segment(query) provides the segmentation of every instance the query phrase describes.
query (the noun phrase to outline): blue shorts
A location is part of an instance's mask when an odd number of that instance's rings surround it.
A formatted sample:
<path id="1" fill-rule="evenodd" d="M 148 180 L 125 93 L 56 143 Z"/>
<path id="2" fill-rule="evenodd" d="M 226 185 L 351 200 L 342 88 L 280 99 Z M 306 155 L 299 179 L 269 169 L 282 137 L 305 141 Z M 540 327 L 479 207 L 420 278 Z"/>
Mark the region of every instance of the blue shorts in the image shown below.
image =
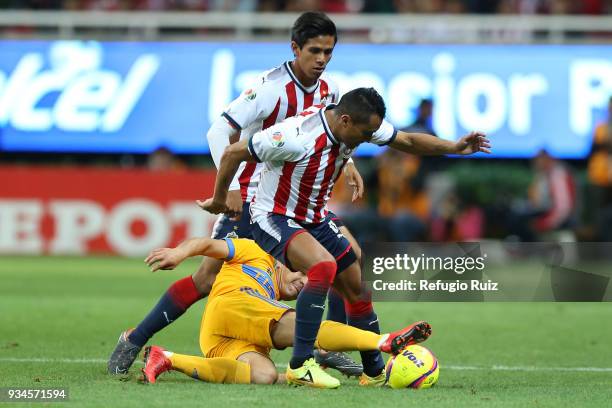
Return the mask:
<path id="1" fill-rule="evenodd" d="M 339 273 L 356 261 L 356 256 L 348 240 L 340 232 L 337 225 L 332 219 L 335 215 L 329 213 L 321 223 L 311 224 L 300 223 L 283 215 L 270 213 L 263 217 L 258 217 L 258 221 L 253 221 L 251 232 L 253 238 L 261 248 L 291 269 L 290 263 L 286 258 L 286 251 L 289 244 L 294 237 L 302 233 L 309 233 L 334 257 L 337 263 Z"/>
<path id="2" fill-rule="evenodd" d="M 214 239 L 235 238 L 245 238 L 252 239 L 249 207 L 250 203 L 243 203 L 243 209 L 240 220 L 236 221 L 224 214 L 223 214 L 215 221 L 211 237 Z"/>

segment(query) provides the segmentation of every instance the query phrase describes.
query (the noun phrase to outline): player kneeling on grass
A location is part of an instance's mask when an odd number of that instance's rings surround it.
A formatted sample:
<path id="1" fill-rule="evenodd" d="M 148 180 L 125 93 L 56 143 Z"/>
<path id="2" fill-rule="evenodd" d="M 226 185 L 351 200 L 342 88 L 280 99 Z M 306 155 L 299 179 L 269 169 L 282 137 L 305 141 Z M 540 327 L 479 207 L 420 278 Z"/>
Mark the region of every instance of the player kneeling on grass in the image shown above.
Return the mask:
<path id="1" fill-rule="evenodd" d="M 254 241 L 246 239 L 229 239 L 219 240 L 204 238 L 194 238 L 186 241 L 175 248 L 164 248 L 153 250 L 145 261 L 153 270 L 174 268 L 186 258 L 201 255 L 226 260 L 214 283 L 202 320 L 200 332 L 200 346 L 204 357 L 177 354 L 156 346 L 147 347 L 145 353 L 144 381 L 154 383 L 162 372 L 174 370 L 204 381 L 218 383 L 246 383 L 271 384 L 284 380 L 284 376 L 278 374 L 269 353 L 272 348 L 283 349 L 293 345 L 295 326 L 295 310 L 278 301 L 295 299 L 307 280 L 303 273 L 291 271 L 261 249 Z M 356 351 L 379 350 L 387 353 L 396 354 L 407 345 L 425 341 L 431 333 L 431 327 L 425 322 L 418 322 L 390 334 L 377 334 L 332 321 L 323 321 L 315 343 L 318 348 L 333 351 Z M 314 364 L 310 369 L 312 386 L 324 388 L 336 388 L 341 383 Z M 384 381 L 379 384 L 361 382 L 368 385 L 383 385 Z"/>

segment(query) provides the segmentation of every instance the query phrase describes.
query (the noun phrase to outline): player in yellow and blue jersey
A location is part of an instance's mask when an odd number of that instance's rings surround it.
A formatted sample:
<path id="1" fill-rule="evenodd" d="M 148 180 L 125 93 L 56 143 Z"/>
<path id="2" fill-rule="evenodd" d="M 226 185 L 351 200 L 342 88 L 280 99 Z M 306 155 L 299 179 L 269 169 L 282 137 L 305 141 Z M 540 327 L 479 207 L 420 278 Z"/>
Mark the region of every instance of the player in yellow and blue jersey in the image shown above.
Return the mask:
<path id="1" fill-rule="evenodd" d="M 161 373 L 172 369 L 203 381 L 221 383 L 258 383 L 268 384 L 284 380 L 277 372 L 269 354 L 271 349 L 283 349 L 293 345 L 295 322 L 295 310 L 280 301 L 295 299 L 308 280 L 302 272 L 292 272 L 260 248 L 254 241 L 246 239 L 222 239 L 194 238 L 184 242 L 176 248 L 161 248 L 152 251 L 145 261 L 153 271 L 161 269 L 173 269 L 186 258 L 199 255 L 208 256 L 225 261 L 215 281 L 202 319 L 200 333 L 200 347 L 204 357 L 174 353 L 157 346 L 146 347 L 144 381 L 153 383 Z M 316 346 L 329 351 L 374 350 L 395 354 L 408 344 L 424 341 L 431 333 L 430 325 L 421 321 L 393 333 L 380 335 L 332 321 L 324 321 L 321 325 Z M 340 385 L 339 381 L 315 365 L 311 369 L 311 385 L 332 389 Z"/>

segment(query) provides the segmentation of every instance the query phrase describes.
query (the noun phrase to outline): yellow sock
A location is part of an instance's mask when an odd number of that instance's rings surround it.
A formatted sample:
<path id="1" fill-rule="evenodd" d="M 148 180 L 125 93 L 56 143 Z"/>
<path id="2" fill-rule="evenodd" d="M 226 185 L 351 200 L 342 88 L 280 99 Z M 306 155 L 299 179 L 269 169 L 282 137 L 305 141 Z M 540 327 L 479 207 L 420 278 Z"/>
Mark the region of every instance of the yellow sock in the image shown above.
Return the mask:
<path id="1" fill-rule="evenodd" d="M 383 336 L 372 332 L 366 331 L 347 325 L 332 321 L 322 321 L 316 341 L 315 346 L 322 349 L 332 351 L 360 351 L 377 350 L 379 343 Z"/>
<path id="2" fill-rule="evenodd" d="M 168 357 L 171 361 L 174 369 L 194 378 L 213 383 L 225 383 L 250 384 L 250 366 L 246 363 L 223 357 L 215 358 L 208 358 L 174 353 Z"/>

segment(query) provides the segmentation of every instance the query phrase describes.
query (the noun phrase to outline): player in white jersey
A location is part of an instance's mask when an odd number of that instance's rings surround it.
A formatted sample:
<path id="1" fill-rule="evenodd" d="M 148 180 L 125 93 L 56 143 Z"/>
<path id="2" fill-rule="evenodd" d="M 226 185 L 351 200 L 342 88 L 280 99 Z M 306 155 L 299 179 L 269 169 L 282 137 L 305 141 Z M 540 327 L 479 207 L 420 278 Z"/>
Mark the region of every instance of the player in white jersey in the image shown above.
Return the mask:
<path id="1" fill-rule="evenodd" d="M 202 206 L 213 214 L 226 211 L 227 189 L 240 163 L 246 160 L 266 163 L 255 199 L 251 206 L 252 230 L 253 238 L 262 248 L 289 267 L 307 273 L 308 282 L 298 297 L 296 308 L 296 325 L 293 355 L 286 373 L 288 383 L 323 387 L 334 382 L 330 379 L 320 384 L 313 384 L 309 369 L 312 365 L 313 346 L 322 317 L 325 297 L 332 284 L 343 293 L 347 303 L 350 325 L 371 331 L 378 331 L 378 321 L 368 294 L 362 292 L 360 267 L 346 239 L 337 229 L 327 213 L 326 205 L 339 172 L 356 147 L 363 142 L 387 144 L 392 148 L 412 154 L 472 154 L 478 152 L 490 153 L 490 142 L 483 133 L 473 132 L 454 142 L 419 133 L 394 132 L 389 136 L 377 132 L 384 123 L 385 109 L 384 101 L 373 88 L 359 88 L 345 94 L 338 104 L 310 111 L 255 134 L 247 141 L 241 141 L 227 148 L 221 161 L 215 187 L 214 197 L 205 201 Z M 366 385 L 379 385 L 385 382 L 384 363 L 379 355 L 361 353 L 364 371 L 359 383 Z M 429 325 L 423 325 L 410 334 L 417 341 L 427 338 L 431 332 Z"/>
<path id="2" fill-rule="evenodd" d="M 230 104 L 219 118 L 212 124 L 207 136 L 213 158 L 218 165 L 224 149 L 229 145 L 230 139 L 248 139 L 256 132 L 265 129 L 314 105 L 337 102 L 339 98 L 337 85 L 323 73 L 331 57 L 337 38 L 335 24 L 323 13 L 308 12 L 301 15 L 293 25 L 291 46 L 295 57 L 293 61 L 285 63 L 264 73 L 253 87 L 244 92 Z M 157 332 L 180 317 L 191 305 L 209 293 L 222 262 L 205 256 L 199 269 L 193 275 L 173 283 L 153 309 L 134 330 L 123 332 L 109 361 L 108 371 L 113 374 L 127 372 L 143 345 Z M 217 220 L 213 229 L 213 238 L 237 237 L 250 238 L 250 220 L 247 208 L 257 188 L 261 164 L 243 163 L 233 182 L 228 195 L 228 212 Z M 328 365 L 339 369 L 348 375 L 361 375 L 361 366 L 342 354 L 331 354 L 325 356 Z M 362 194 L 363 182 L 354 165 L 346 166 L 345 175 L 348 181 L 355 186 L 354 199 Z M 346 323 L 342 299 L 333 301 L 330 295 L 330 312 L 327 319 Z M 340 230 L 350 239 L 355 251 L 360 252 L 359 247 L 346 228 L 341 225 Z M 241 211 L 243 216 L 238 219 L 231 217 Z"/>

